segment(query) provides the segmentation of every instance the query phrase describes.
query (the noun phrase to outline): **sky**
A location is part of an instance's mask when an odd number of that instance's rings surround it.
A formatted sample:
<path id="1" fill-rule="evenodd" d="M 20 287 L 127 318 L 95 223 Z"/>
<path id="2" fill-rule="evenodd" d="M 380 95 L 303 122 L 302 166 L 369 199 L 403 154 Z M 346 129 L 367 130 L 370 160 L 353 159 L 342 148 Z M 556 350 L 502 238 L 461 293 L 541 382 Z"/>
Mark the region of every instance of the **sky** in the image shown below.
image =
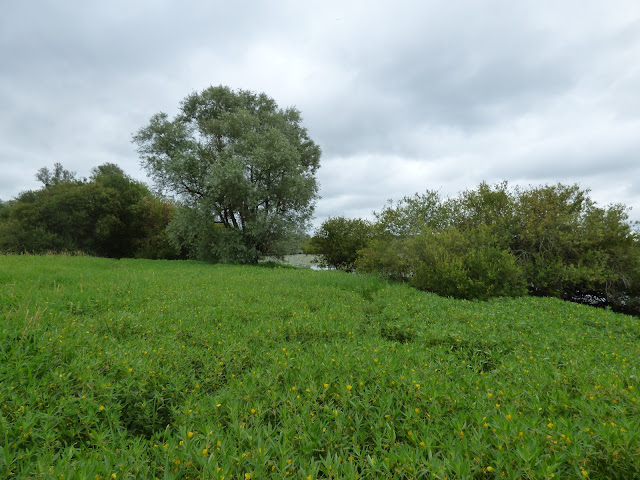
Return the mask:
<path id="1" fill-rule="evenodd" d="M 369 218 L 389 201 L 433 189 L 446 198 L 484 182 L 508 181 L 510 185 L 580 184 L 601 207 L 618 202 L 631 207 L 630 219 L 640 221 L 640 3 L 636 0 L 481 0 L 308 1 L 129 0 L 41 0 L 37 2 L 0 2 L 0 200 L 9 200 L 25 190 L 41 188 L 34 176 L 39 168 L 57 163 L 85 178 L 100 164 L 115 163 L 132 177 L 150 184 L 130 137 L 160 111 L 174 117 L 184 96 L 217 85 L 266 93 L 282 107 L 299 108 L 310 136 L 323 150 L 318 178 L 321 198 L 316 205 L 315 226 L 330 216 Z"/>

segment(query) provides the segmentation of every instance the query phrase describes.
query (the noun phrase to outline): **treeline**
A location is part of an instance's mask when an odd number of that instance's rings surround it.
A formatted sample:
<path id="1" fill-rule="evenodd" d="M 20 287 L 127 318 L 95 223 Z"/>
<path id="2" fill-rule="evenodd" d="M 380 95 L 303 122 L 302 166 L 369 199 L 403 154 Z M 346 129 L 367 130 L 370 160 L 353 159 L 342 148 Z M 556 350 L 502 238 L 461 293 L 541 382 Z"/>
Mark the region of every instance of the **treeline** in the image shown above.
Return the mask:
<path id="1" fill-rule="evenodd" d="M 184 257 L 185 253 L 170 239 L 166 228 L 174 215 L 176 207 L 168 200 L 152 193 L 146 185 L 131 178 L 118 165 L 107 163 L 93 169 L 88 179 L 77 179 L 75 174 L 56 164 L 53 169 L 41 168 L 35 177 L 44 184 L 40 190 L 25 191 L 12 200 L 0 203 L 0 253 L 29 253 L 66 252 L 116 258 L 126 257 L 175 259 Z"/>
<path id="2" fill-rule="evenodd" d="M 527 188 L 511 188 L 505 182 L 494 185 L 480 184 L 477 189 L 463 192 L 454 198 L 443 198 L 436 192 L 430 191 L 387 204 L 371 222 L 362 219 L 330 218 L 322 223 L 307 246 L 307 251 L 320 254 L 325 265 L 349 271 L 374 272 L 389 278 L 407 282 L 419 289 L 457 298 L 484 299 L 500 296 L 538 295 L 609 306 L 618 311 L 640 314 L 640 245 L 638 231 L 630 224 L 626 206 L 617 204 L 599 208 L 590 198 L 588 190 L 562 184 Z"/>

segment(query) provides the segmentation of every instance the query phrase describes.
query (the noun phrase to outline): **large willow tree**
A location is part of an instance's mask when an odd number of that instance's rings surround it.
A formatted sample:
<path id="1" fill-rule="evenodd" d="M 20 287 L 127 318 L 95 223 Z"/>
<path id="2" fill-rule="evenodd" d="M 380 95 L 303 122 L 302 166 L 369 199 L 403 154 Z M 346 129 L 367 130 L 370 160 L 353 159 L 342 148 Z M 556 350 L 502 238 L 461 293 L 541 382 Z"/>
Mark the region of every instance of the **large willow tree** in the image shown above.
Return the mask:
<path id="1" fill-rule="evenodd" d="M 188 96 L 181 102 L 179 114 L 171 120 L 165 112 L 154 115 L 147 126 L 140 129 L 134 137 L 142 163 L 158 187 L 176 195 L 183 205 L 171 226 L 171 231 L 175 239 L 190 251 L 195 258 L 213 261 L 252 263 L 265 255 L 279 256 L 285 253 L 307 228 L 314 208 L 318 189 L 315 176 L 322 151 L 310 138 L 301 124 L 300 112 L 294 108 L 281 109 L 268 95 L 218 86 Z"/>

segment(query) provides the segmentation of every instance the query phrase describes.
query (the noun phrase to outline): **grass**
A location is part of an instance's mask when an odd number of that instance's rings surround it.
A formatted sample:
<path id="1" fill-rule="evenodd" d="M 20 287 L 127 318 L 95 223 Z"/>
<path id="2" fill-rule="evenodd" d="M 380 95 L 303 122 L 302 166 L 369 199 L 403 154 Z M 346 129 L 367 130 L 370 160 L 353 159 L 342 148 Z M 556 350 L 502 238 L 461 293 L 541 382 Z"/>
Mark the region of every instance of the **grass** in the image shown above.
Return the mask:
<path id="1" fill-rule="evenodd" d="M 372 278 L 332 271 L 214 265 L 198 263 L 43 256 L 0 256 L 0 478 L 146 478 L 175 479 L 346 478 L 529 479 L 556 478 L 625 479 L 640 478 L 640 419 L 639 396 L 640 319 L 589 307 L 541 298 L 499 299 L 484 303 L 450 300 Z"/>

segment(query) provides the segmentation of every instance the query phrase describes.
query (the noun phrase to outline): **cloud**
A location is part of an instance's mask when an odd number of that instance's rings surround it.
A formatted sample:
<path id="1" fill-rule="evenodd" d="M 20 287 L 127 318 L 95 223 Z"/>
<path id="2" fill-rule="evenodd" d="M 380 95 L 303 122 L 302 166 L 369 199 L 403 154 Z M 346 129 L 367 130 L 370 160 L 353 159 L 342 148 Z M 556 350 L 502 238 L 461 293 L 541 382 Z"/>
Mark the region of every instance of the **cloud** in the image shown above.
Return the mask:
<path id="1" fill-rule="evenodd" d="M 39 187 L 33 176 L 38 168 L 58 162 L 84 176 L 100 163 L 113 162 L 138 179 L 145 179 L 130 136 L 160 110 L 174 115 L 182 98 L 194 91 L 218 84 L 268 93 L 282 106 L 297 106 L 311 135 L 324 151 L 319 177 L 321 188 L 316 223 L 330 215 L 367 216 L 390 199 L 433 188 L 448 196 L 485 181 L 509 180 L 512 184 L 579 183 L 601 203 L 620 202 L 633 206 L 640 220 L 640 192 L 630 179 L 637 178 L 640 67 L 640 7 L 635 0 L 620 0 L 614 4 L 574 0 L 567 2 L 490 0 L 486 2 L 379 1 L 239 2 L 114 1 L 99 3 L 44 0 L 36 4 L 10 2 L 1 7 L 0 24 L 0 139 L 0 198 L 7 199 L 25 189 Z"/>

